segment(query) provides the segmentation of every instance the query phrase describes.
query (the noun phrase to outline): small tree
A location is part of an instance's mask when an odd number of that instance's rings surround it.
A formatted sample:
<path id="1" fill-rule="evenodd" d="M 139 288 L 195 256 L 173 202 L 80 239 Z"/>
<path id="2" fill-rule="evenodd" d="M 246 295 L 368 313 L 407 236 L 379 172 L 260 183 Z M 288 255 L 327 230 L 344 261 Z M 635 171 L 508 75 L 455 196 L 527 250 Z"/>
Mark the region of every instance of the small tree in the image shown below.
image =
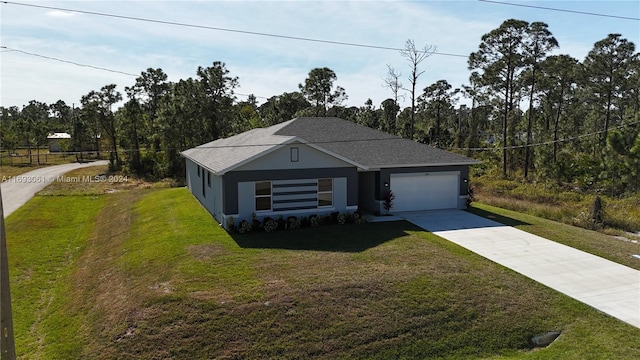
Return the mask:
<path id="1" fill-rule="evenodd" d="M 389 190 L 385 195 L 383 205 L 386 212 L 389 213 L 390 211 L 393 207 L 393 200 L 395 199 L 395 195 L 393 194 L 392 190 Z"/>
<path id="2" fill-rule="evenodd" d="M 600 196 L 596 196 L 594 200 L 592 212 L 592 219 L 595 224 L 600 225 L 603 223 L 604 213 L 603 205 Z"/>
<path id="3" fill-rule="evenodd" d="M 298 85 L 300 92 L 315 108 L 315 116 L 326 116 L 327 112 L 330 107 L 339 105 L 349 97 L 346 94 L 345 89 L 340 86 L 336 86 L 334 91 L 334 82 L 338 79 L 334 71 L 326 67 L 322 68 L 315 68 L 310 71 L 308 77 L 303 84 Z"/>

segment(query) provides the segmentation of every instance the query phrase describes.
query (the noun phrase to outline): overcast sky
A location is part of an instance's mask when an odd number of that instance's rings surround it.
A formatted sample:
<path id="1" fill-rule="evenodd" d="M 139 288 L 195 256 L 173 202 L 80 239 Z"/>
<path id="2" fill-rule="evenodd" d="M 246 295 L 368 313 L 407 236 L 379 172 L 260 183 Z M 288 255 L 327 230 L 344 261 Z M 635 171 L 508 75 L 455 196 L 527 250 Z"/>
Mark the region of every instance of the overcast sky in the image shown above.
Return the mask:
<path id="1" fill-rule="evenodd" d="M 382 86 L 388 64 L 402 72 L 402 82 L 408 86 L 409 65 L 396 51 L 362 46 L 348 46 L 219 30 L 172 25 L 30 6 L 26 4 L 242 31 L 401 49 L 407 39 L 413 39 L 418 46 L 433 45 L 441 55 L 434 54 L 422 63 L 418 88 L 422 89 L 440 79 L 445 79 L 457 88 L 468 81 L 467 56 L 477 50 L 482 35 L 500 26 L 508 18 L 545 22 L 560 44 L 556 53 L 568 54 L 582 61 L 594 44 L 611 33 L 619 33 L 636 45 L 640 45 L 640 0 L 589 1 L 504 1 L 518 4 L 616 16 L 606 17 L 479 1 L 122 1 L 32 1 L 0 3 L 0 58 L 0 106 L 23 106 L 31 99 L 51 103 L 60 99 L 69 104 L 78 104 L 81 96 L 108 84 L 116 84 L 120 92 L 135 82 L 135 77 L 148 68 L 162 68 L 172 81 L 194 77 L 198 66 L 210 66 L 215 60 L 224 62 L 232 75 L 239 78 L 238 94 L 255 94 L 260 102 L 269 97 L 296 90 L 313 67 L 330 67 L 338 76 L 337 84 L 345 88 L 349 98 L 345 105 L 361 106 L 370 97 L 377 106 L 392 94 Z M 43 57 L 48 57 L 118 71 L 113 72 L 61 62 Z"/>

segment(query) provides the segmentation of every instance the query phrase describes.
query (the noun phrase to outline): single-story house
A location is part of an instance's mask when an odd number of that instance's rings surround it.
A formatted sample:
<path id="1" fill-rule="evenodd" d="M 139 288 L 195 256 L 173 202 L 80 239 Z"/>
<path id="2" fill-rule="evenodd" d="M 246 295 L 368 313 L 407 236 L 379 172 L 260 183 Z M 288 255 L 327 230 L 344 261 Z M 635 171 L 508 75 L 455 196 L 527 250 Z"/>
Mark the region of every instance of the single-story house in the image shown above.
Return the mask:
<path id="1" fill-rule="evenodd" d="M 47 137 L 50 152 L 59 152 L 68 147 L 71 140 L 71 135 L 65 132 L 57 133 L 50 133 Z M 63 144 L 66 142 L 68 144 Z"/>
<path id="2" fill-rule="evenodd" d="M 226 227 L 228 218 L 233 217 L 236 225 L 242 220 L 250 220 L 255 213 L 256 218 L 317 215 L 358 210 L 385 214 L 384 199 L 391 190 L 394 195 L 391 212 L 467 207 L 469 167 L 478 161 L 337 118 L 300 117 L 265 128 L 257 128 L 228 138 L 220 139 L 181 152 L 186 161 L 186 183 L 191 192 L 216 219 Z"/>

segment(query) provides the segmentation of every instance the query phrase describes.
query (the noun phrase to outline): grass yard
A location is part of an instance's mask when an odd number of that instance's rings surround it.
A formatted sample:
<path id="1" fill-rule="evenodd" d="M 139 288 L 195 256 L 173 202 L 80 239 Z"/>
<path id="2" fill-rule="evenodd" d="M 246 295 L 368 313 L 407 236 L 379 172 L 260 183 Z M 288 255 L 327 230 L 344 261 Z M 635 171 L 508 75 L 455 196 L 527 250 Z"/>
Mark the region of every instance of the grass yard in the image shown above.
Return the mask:
<path id="1" fill-rule="evenodd" d="M 51 184 L 41 191 L 38 195 L 56 196 L 79 195 L 97 195 L 137 189 L 143 189 L 169 187 L 175 184 L 173 180 L 167 180 L 155 182 L 149 182 L 131 175 L 124 175 L 121 173 L 110 173 L 108 164 L 101 166 L 92 166 L 73 170 L 65 174 L 65 177 L 79 179 L 90 179 L 93 181 L 66 182 L 62 181 L 57 181 Z"/>
<path id="2" fill-rule="evenodd" d="M 83 336 L 81 326 L 86 320 L 81 312 L 68 312 L 70 295 L 75 290 L 69 280 L 77 265 L 77 260 L 83 252 L 91 248 L 90 238 L 98 215 L 105 204 L 105 197 L 68 197 L 60 198 L 55 201 L 42 197 L 36 197 L 14 212 L 6 221 L 12 297 L 15 340 L 19 358 L 34 359 L 67 359 L 78 358 L 81 348 L 81 340 Z"/>
<path id="3" fill-rule="evenodd" d="M 271 233 L 227 234 L 184 188 L 160 189 L 134 189 L 104 195 L 72 196 L 39 196 L 8 217 L 7 228 L 18 354 L 22 359 L 219 359 L 310 358 L 333 359 L 446 358 L 535 359 L 636 359 L 640 357 L 639 330 L 612 318 L 405 222 L 329 226 Z M 562 330 L 562 335 L 547 349 L 531 349 L 529 338 L 551 330 Z"/>

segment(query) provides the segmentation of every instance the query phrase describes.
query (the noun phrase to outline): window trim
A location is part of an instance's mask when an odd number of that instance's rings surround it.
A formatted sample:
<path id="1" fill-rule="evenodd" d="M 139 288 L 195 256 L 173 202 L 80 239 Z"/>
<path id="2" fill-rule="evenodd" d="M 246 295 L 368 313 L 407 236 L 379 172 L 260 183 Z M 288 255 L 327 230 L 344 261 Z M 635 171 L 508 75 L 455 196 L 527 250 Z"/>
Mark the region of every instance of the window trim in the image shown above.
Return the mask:
<path id="1" fill-rule="evenodd" d="M 332 207 L 334 203 L 333 194 L 334 185 L 333 187 L 334 179 L 332 178 L 322 178 L 317 180 L 317 207 L 319 208 Z M 320 182 L 324 180 L 329 180 L 331 185 L 331 190 L 329 191 L 320 191 Z M 327 205 L 321 205 L 320 202 L 321 201 L 320 196 L 322 194 L 330 194 L 331 196 L 331 203 Z"/>
<path id="2" fill-rule="evenodd" d="M 211 187 L 211 172 L 207 171 L 207 184 L 210 189 Z"/>
<path id="3" fill-rule="evenodd" d="M 200 177 L 201 177 L 201 169 L 200 165 L 197 165 L 197 176 Z"/>
<path id="4" fill-rule="evenodd" d="M 299 162 L 299 148 L 297 147 L 291 147 L 290 150 L 290 161 L 293 162 Z"/>
<path id="5" fill-rule="evenodd" d="M 272 181 L 255 181 L 254 184 L 254 208 L 256 212 L 263 212 L 272 211 L 273 207 L 273 185 Z M 260 183 L 268 183 L 269 185 L 269 194 L 267 195 L 258 195 L 257 192 L 257 184 L 259 184 Z M 257 202 L 259 198 L 269 198 L 269 208 L 267 209 L 258 209 Z"/>

